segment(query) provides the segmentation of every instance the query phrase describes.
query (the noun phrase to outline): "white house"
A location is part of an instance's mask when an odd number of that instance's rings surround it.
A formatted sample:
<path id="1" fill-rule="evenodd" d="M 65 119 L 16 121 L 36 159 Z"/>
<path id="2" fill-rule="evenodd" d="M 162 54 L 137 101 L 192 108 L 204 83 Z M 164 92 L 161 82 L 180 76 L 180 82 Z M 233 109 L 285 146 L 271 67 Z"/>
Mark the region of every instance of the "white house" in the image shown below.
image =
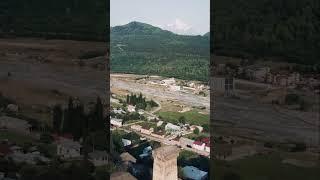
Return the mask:
<path id="1" fill-rule="evenodd" d="M 135 112 L 135 109 L 136 107 L 132 105 L 128 105 L 127 110 L 130 112 Z"/>
<path id="2" fill-rule="evenodd" d="M 190 130 L 193 131 L 197 128 L 198 128 L 199 132 L 202 132 L 203 131 L 203 127 L 202 126 L 192 125 L 191 127 L 190 125 Z"/>
<path id="3" fill-rule="evenodd" d="M 181 87 L 176 85 L 170 85 L 169 88 L 171 91 L 180 91 L 181 89 Z"/>
<path id="4" fill-rule="evenodd" d="M 128 146 L 132 144 L 132 141 L 127 139 L 122 139 L 122 142 L 124 146 Z"/>
<path id="5" fill-rule="evenodd" d="M 121 119 L 111 118 L 111 122 L 110 120 L 111 125 L 115 126 L 120 127 L 122 126 L 123 120 Z"/>
<path id="6" fill-rule="evenodd" d="M 180 145 L 183 147 L 188 147 L 192 148 L 194 142 L 195 141 L 184 137 L 181 137 L 179 140 Z"/>
<path id="7" fill-rule="evenodd" d="M 161 126 L 163 123 L 163 121 L 158 121 L 157 123 L 157 127 Z"/>
<path id="8" fill-rule="evenodd" d="M 165 127 L 165 131 L 171 131 L 169 132 L 176 131 L 181 131 L 181 127 L 173 124 L 171 123 L 167 123 Z"/>
<path id="9" fill-rule="evenodd" d="M 126 112 L 124 110 L 120 109 L 113 108 L 113 112 L 116 114 L 124 114 Z"/>
<path id="10" fill-rule="evenodd" d="M 168 78 L 170 79 L 165 79 L 161 81 L 166 85 L 171 85 L 176 83 L 175 78 Z"/>
<path id="11" fill-rule="evenodd" d="M 102 166 L 108 164 L 108 155 L 106 151 L 100 151 L 96 150 L 88 154 L 91 162 L 96 166 Z"/>
<path id="12" fill-rule="evenodd" d="M 61 157 L 66 159 L 69 158 L 76 158 L 81 156 L 80 153 L 81 146 L 78 142 L 68 139 L 64 138 L 60 138 L 60 139 L 57 143 L 57 155 Z"/>

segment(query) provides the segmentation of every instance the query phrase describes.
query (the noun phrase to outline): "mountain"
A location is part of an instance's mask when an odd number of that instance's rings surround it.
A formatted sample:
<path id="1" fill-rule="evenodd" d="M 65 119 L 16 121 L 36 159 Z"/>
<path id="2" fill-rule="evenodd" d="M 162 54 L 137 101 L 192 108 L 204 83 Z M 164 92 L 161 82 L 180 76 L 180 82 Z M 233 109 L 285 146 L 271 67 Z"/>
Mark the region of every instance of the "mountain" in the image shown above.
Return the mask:
<path id="1" fill-rule="evenodd" d="M 207 56 L 209 52 L 209 42 L 207 37 L 203 36 L 193 36 L 181 35 L 175 34 L 171 32 L 145 23 L 137 22 L 132 22 L 122 26 L 116 26 L 111 28 L 111 47 L 120 45 L 122 46 L 126 46 L 127 50 L 136 51 L 150 52 L 155 53 L 176 53 L 191 54 L 202 55 Z"/>
<path id="2" fill-rule="evenodd" d="M 128 73 L 147 74 L 151 74 L 187 79 L 206 81 L 208 80 L 209 52 L 210 45 L 208 36 L 195 36 L 179 35 L 174 33 L 145 23 L 137 22 L 132 22 L 125 25 L 112 27 L 110 36 L 111 40 L 111 71 L 114 72 Z"/>

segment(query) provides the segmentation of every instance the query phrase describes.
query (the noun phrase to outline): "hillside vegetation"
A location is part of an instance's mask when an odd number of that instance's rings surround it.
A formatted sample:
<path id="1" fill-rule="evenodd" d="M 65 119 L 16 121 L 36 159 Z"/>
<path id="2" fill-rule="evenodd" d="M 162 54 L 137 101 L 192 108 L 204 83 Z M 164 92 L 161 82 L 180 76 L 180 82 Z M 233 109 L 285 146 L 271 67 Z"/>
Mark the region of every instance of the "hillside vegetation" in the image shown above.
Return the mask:
<path id="1" fill-rule="evenodd" d="M 190 36 L 178 35 L 168 31 L 144 23 L 136 22 L 132 22 L 126 25 L 113 27 L 111 29 L 111 71 L 116 72 L 130 73 L 147 74 L 155 74 L 170 77 L 174 77 L 184 79 L 192 79 L 204 81 L 208 80 L 209 53 L 210 45 L 208 36 Z"/>

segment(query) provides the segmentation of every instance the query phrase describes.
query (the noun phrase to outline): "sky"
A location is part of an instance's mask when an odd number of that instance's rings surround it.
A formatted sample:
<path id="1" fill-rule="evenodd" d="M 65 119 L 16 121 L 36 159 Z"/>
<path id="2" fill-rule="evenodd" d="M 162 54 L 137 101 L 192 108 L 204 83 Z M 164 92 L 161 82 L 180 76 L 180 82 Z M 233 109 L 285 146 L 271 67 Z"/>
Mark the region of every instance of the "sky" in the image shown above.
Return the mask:
<path id="1" fill-rule="evenodd" d="M 210 0 L 110 0 L 110 25 L 112 26 L 123 25 L 133 21 L 147 23 L 178 34 L 191 35 L 202 35 L 210 31 Z"/>

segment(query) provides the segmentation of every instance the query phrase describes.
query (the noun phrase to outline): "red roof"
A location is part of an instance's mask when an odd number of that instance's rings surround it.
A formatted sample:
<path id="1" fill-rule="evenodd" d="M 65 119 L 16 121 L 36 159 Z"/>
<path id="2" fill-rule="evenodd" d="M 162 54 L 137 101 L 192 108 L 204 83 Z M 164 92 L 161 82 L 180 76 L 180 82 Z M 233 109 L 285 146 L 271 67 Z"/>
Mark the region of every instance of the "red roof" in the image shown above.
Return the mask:
<path id="1" fill-rule="evenodd" d="M 195 141 L 192 143 L 200 146 L 202 146 L 204 143 L 200 141 L 199 141 Z"/>
<path id="2" fill-rule="evenodd" d="M 207 143 L 205 144 L 210 143 L 210 138 L 207 137 L 200 140 L 202 141 L 200 142 Z"/>

